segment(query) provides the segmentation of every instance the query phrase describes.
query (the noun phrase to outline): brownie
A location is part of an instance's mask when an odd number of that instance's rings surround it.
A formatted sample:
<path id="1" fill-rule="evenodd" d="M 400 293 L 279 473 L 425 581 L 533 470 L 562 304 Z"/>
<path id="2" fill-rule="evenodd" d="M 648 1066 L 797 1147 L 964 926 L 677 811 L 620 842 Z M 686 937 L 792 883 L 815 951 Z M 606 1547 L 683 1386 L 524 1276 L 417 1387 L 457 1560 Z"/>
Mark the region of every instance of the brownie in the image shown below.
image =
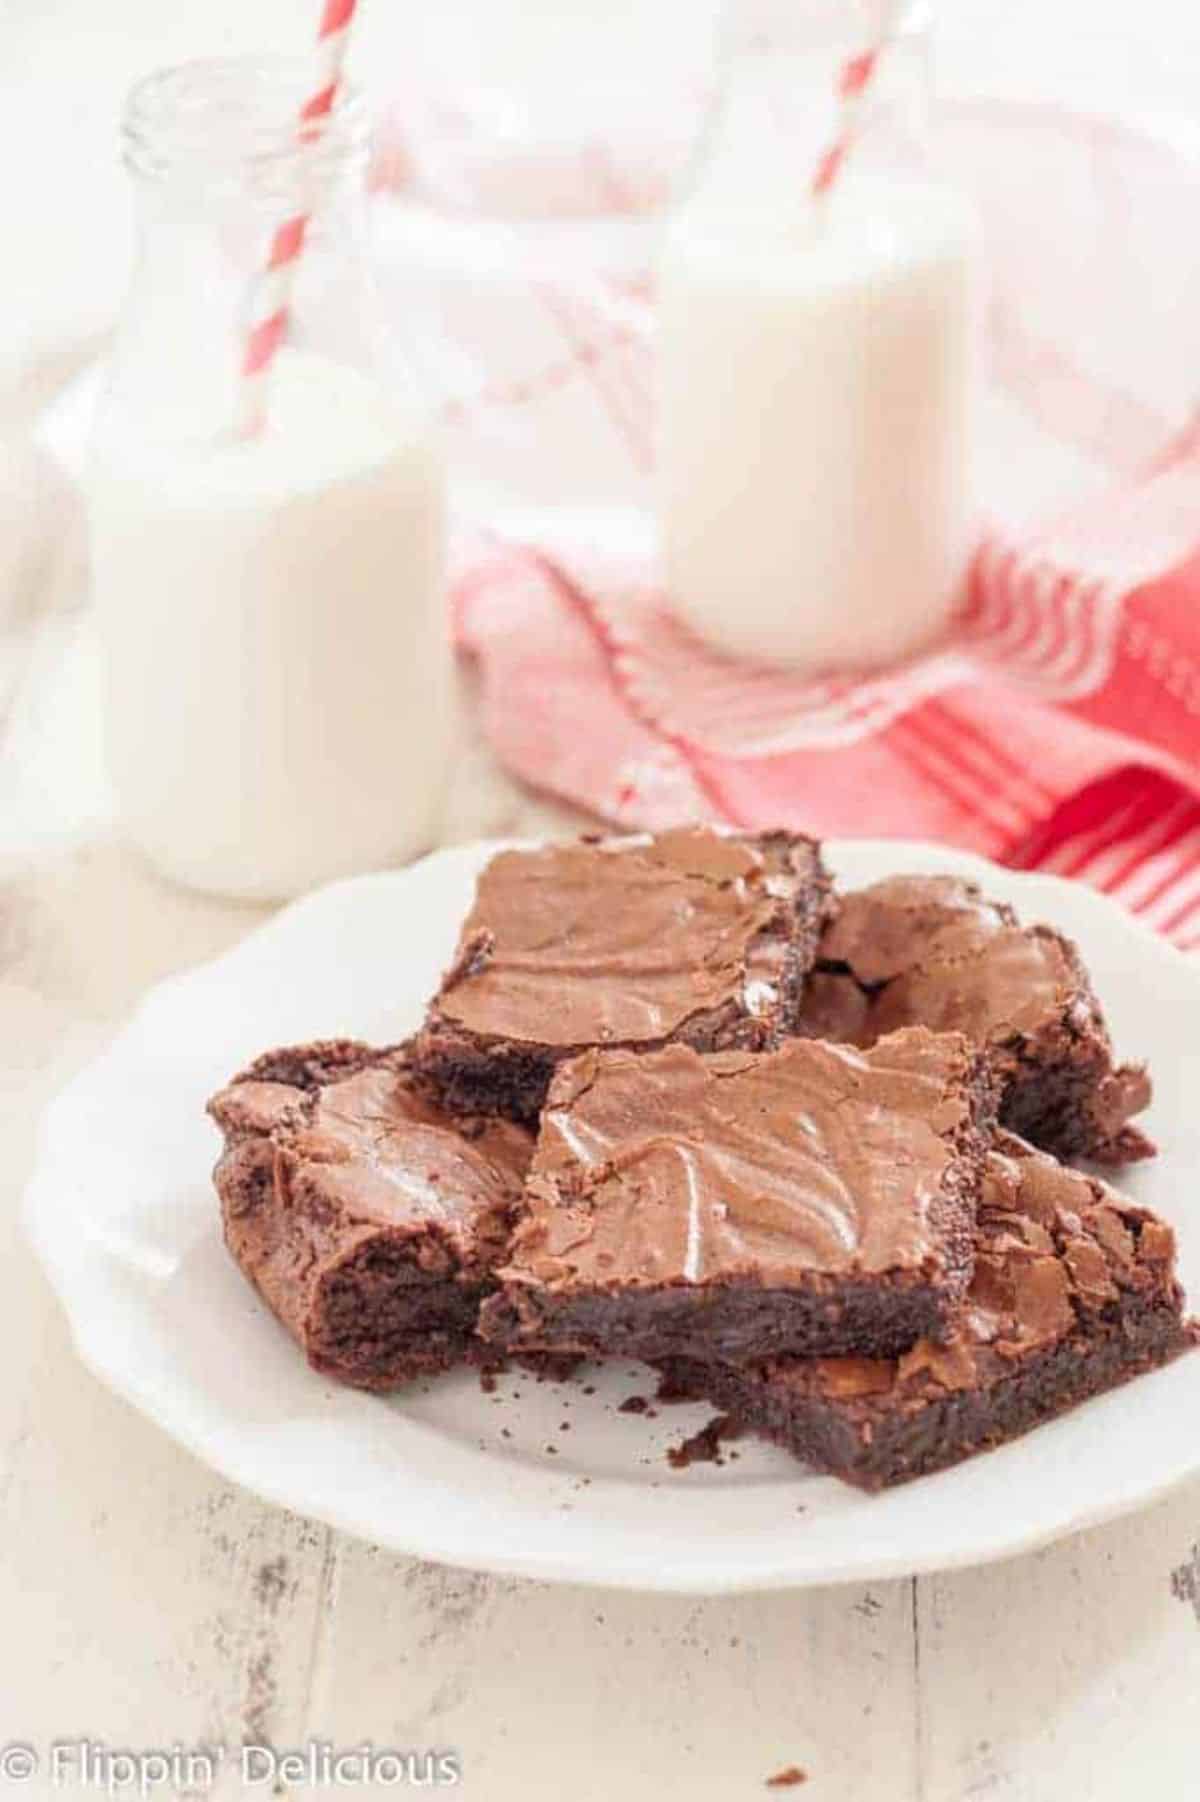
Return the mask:
<path id="1" fill-rule="evenodd" d="M 657 1359 L 673 1354 L 748 1361 L 787 1349 L 809 1353 L 860 1350 L 883 1356 L 947 1331 L 969 1277 L 974 1219 L 992 1099 L 985 1063 L 963 1037 L 914 1030 L 894 1035 L 867 1052 L 795 1038 L 775 1053 L 724 1052 L 703 1056 L 680 1044 L 653 1054 L 589 1052 L 560 1068 L 552 1084 L 510 1257 L 501 1272 L 502 1289 L 483 1306 L 480 1334 L 503 1347 Z"/>
<path id="2" fill-rule="evenodd" d="M 430 1009 L 415 1055 L 454 1111 L 495 1112 L 535 1124 L 556 1066 L 594 1046 L 652 1050 L 677 1041 L 704 1051 L 771 1048 L 795 1027 L 804 978 L 812 965 L 829 906 L 830 883 L 813 840 L 785 832 L 746 834 L 689 827 L 649 836 L 590 840 L 498 854 L 483 870 L 453 963 Z"/>
<path id="3" fill-rule="evenodd" d="M 320 1372 L 366 1389 L 385 1390 L 417 1375 L 441 1370 L 479 1349 L 474 1333 L 480 1303 L 502 1261 L 534 1139 L 510 1121 L 452 1119 L 416 1085 L 403 1048 L 382 1052 L 352 1041 L 331 1041 L 272 1052 L 261 1058 L 209 1101 L 209 1111 L 226 1138 L 215 1172 L 227 1246 L 246 1276 Z"/>
<path id="4" fill-rule="evenodd" d="M 1067 1168 L 1011 1134 L 999 1133 L 987 1161 L 977 1228 L 974 1275 L 953 1336 L 945 1346 L 923 1341 L 899 1358 L 774 1359 L 750 1368 L 675 1362 L 665 1369 L 671 1390 L 709 1399 L 736 1419 L 808 1462 L 865 1489 L 876 1489 L 934 1471 L 1007 1441 L 1098 1393 L 1169 1360 L 1195 1342 L 1195 1330 L 1182 1319 L 1183 1296 L 1174 1272 L 1175 1239 L 1169 1226 L 1092 1176 Z"/>
<path id="5" fill-rule="evenodd" d="M 818 963 L 802 1002 L 800 1031 L 863 1046 L 902 1026 L 923 1024 L 936 1031 L 959 1030 L 990 1050 L 1002 1081 L 1001 1122 L 1048 1152 L 1112 1164 L 1153 1155 L 1155 1147 L 1131 1120 L 1150 1101 L 1151 1085 L 1144 1066 L 1116 1065 L 1106 1022 L 1075 944 L 1046 925 L 1022 926 L 1009 906 L 987 900 L 975 886 L 952 876 L 896 876 L 842 898 L 823 936 Z"/>

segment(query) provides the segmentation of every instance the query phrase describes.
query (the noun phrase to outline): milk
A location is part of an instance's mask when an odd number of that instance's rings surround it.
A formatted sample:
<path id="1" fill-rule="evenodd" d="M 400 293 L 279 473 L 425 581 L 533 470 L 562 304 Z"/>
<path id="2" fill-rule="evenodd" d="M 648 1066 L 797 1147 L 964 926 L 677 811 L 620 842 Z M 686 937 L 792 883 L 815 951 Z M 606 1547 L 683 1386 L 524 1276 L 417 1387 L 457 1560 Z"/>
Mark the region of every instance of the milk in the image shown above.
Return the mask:
<path id="1" fill-rule="evenodd" d="M 811 204 L 794 169 L 790 187 L 758 193 L 725 178 L 683 210 L 669 233 L 660 271 L 660 496 L 667 579 L 672 604 L 704 639 L 734 654 L 808 668 L 877 665 L 911 650 L 943 626 L 960 592 L 969 540 L 973 220 L 954 191 L 918 177 L 855 171 L 851 162 L 834 192 L 821 206 Z"/>
<path id="2" fill-rule="evenodd" d="M 449 656 L 443 603 L 443 513 L 441 468 L 428 438 L 394 420 L 376 388 L 351 369 L 313 354 L 283 350 L 273 371 L 267 429 L 255 442 L 204 442 L 151 451 L 144 436 L 110 434 L 97 450 L 87 479 L 96 608 L 106 678 L 108 758 L 125 828 L 161 872 L 190 887 L 260 900 L 293 895 L 323 880 L 409 858 L 432 842 L 449 759 Z"/>

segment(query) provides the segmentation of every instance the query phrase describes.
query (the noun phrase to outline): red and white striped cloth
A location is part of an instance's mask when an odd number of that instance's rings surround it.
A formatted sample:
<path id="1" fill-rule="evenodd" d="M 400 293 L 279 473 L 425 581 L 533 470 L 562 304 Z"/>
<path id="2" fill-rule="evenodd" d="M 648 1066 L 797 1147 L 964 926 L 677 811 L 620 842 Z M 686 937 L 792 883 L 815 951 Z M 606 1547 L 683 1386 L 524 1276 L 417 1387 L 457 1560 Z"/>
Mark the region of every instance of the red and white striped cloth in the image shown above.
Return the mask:
<path id="1" fill-rule="evenodd" d="M 663 185 L 647 142 L 624 153 L 589 138 L 576 158 L 518 152 L 507 169 L 478 150 L 467 109 L 385 131 L 376 168 L 383 242 L 397 281 L 397 303 L 449 395 L 445 419 L 458 466 L 488 497 L 487 518 L 461 537 L 453 614 L 459 646 L 479 663 L 487 730 L 502 761 L 523 778 L 627 827 L 694 818 L 939 840 L 1097 884 L 1186 947 L 1200 947 L 1200 433 L 1193 418 L 1200 358 L 1200 275 L 1185 234 L 1200 197 L 1200 175 L 1160 142 L 1112 121 L 994 104 L 955 108 L 943 121 L 957 169 L 976 186 L 994 260 L 984 466 L 989 517 L 953 638 L 903 667 L 870 677 L 812 680 L 732 663 L 706 651 L 676 623 L 656 577 L 650 507 L 653 306 L 647 267 L 581 257 L 579 232 L 556 236 L 550 216 L 641 205 Z M 469 280 L 456 280 L 438 225 L 413 226 L 412 191 L 450 203 L 468 223 Z M 473 192 L 491 212 L 507 180 L 521 195 L 507 215 L 546 213 L 536 231 L 470 219 Z"/>

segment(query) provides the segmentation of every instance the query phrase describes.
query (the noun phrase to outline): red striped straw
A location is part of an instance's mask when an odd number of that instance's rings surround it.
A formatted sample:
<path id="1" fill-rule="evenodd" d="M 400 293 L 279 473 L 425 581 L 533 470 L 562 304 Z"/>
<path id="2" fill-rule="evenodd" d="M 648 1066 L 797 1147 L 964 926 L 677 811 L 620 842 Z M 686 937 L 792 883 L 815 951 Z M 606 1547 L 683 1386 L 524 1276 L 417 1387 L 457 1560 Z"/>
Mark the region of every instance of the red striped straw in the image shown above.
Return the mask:
<path id="1" fill-rule="evenodd" d="M 875 75 L 879 61 L 891 36 L 895 19 L 902 9 L 903 0 L 893 0 L 883 11 L 875 43 L 847 60 L 840 68 L 837 87 L 839 122 L 837 134 L 820 157 L 811 177 L 810 191 L 814 199 L 821 200 L 831 191 L 858 135 L 863 99 Z"/>
<path id="2" fill-rule="evenodd" d="M 262 431 L 267 418 L 267 393 L 272 365 L 288 329 L 290 298 L 311 215 L 301 211 L 282 222 L 274 232 L 265 266 L 257 279 L 241 366 L 238 431 L 240 437 L 255 437 Z M 299 140 L 305 139 L 304 127 L 330 116 L 341 80 L 342 68 L 358 0 L 324 0 L 317 41 L 317 85 L 298 113 Z"/>

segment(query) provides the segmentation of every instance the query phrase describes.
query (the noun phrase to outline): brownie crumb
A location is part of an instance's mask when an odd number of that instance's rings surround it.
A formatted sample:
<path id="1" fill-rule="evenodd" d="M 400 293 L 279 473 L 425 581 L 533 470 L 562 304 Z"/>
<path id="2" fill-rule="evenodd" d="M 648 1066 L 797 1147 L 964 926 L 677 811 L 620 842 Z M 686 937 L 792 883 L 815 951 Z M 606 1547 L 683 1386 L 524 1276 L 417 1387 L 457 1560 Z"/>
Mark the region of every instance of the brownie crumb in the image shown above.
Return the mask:
<path id="1" fill-rule="evenodd" d="M 639 1415 L 644 1414 L 648 1411 L 649 1405 L 647 1398 L 639 1394 L 635 1394 L 626 1398 L 618 1407 L 617 1411 L 624 1414 Z"/>
<path id="2" fill-rule="evenodd" d="M 686 1379 L 683 1370 L 677 1366 L 663 1368 L 654 1400 L 664 1404 L 672 1405 L 690 1402 L 703 1398 L 694 1383 Z"/>
<path id="3" fill-rule="evenodd" d="M 765 1787 L 775 1789 L 795 1787 L 808 1782 L 807 1772 L 798 1766 L 792 1765 L 781 1770 L 765 1780 Z"/>
<path id="4" fill-rule="evenodd" d="M 495 1371 L 487 1368 L 480 1370 L 479 1380 L 481 1389 L 485 1394 L 493 1395 L 497 1388 L 497 1379 Z"/>
<path id="5" fill-rule="evenodd" d="M 1170 1592 L 1175 1599 L 1190 1605 L 1200 1624 L 1200 1545 L 1192 1545 L 1189 1559 L 1172 1571 L 1170 1578 Z"/>
<path id="6" fill-rule="evenodd" d="M 715 1415 L 707 1425 L 675 1447 L 668 1448 L 667 1459 L 673 1469 L 686 1469 L 694 1463 L 705 1462 L 723 1464 L 720 1449 L 722 1441 L 739 1436 L 742 1429 L 730 1415 Z"/>

